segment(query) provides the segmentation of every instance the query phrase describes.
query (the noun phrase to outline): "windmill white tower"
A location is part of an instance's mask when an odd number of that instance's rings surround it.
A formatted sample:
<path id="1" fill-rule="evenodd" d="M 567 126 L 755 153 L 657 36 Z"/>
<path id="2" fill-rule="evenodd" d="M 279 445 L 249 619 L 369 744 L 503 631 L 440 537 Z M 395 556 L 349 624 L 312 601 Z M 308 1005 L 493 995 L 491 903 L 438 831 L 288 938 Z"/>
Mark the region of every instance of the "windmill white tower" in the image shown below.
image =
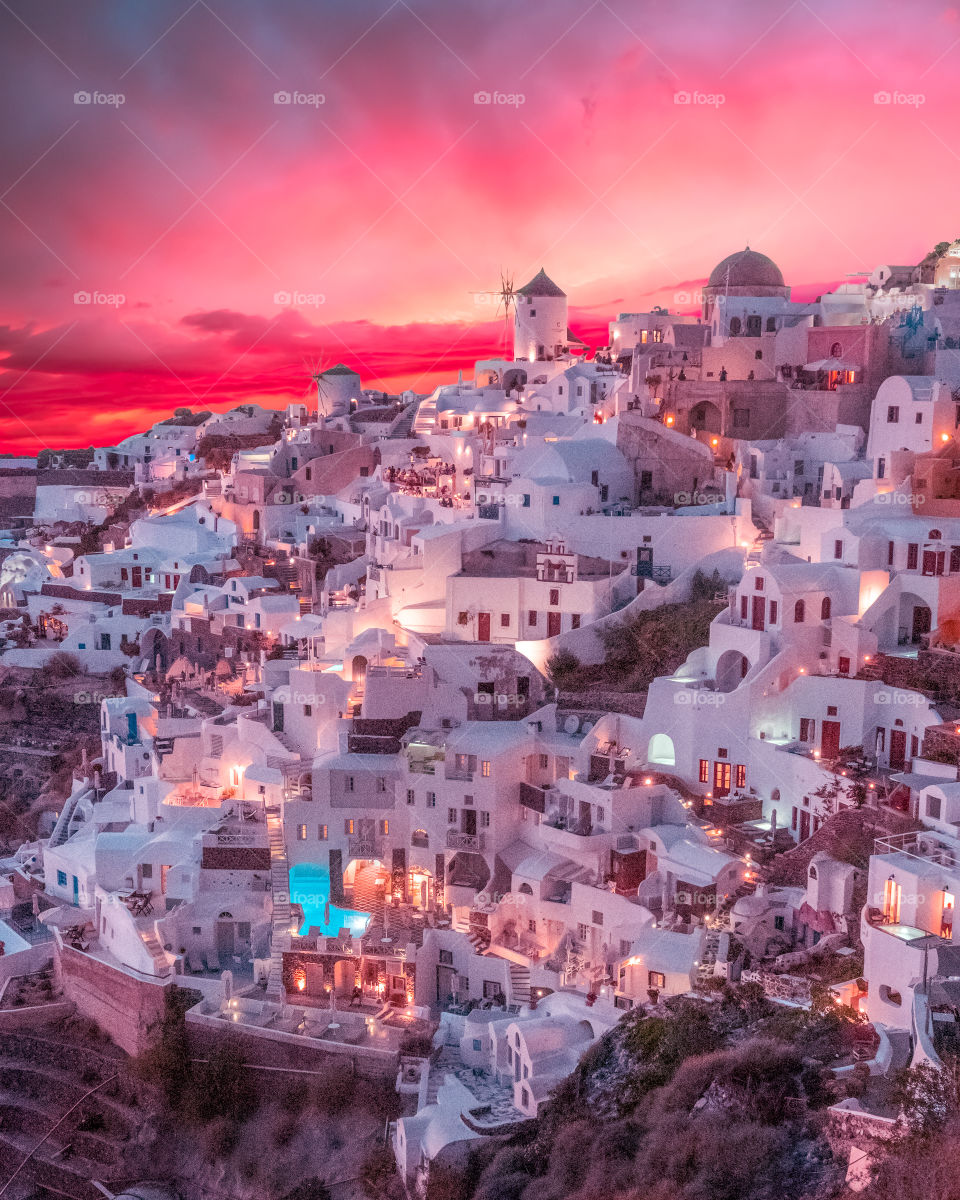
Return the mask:
<path id="1" fill-rule="evenodd" d="M 514 293 L 514 360 L 550 361 L 560 357 L 565 351 L 569 340 L 568 325 L 568 302 L 566 294 L 541 269 L 536 276 Z"/>
<path id="2" fill-rule="evenodd" d="M 312 370 L 310 377 L 317 389 L 317 405 L 318 419 L 322 421 L 331 417 L 349 414 L 351 400 L 359 400 L 362 390 L 360 376 L 341 362 L 334 366 L 323 369 L 318 366 Z"/>

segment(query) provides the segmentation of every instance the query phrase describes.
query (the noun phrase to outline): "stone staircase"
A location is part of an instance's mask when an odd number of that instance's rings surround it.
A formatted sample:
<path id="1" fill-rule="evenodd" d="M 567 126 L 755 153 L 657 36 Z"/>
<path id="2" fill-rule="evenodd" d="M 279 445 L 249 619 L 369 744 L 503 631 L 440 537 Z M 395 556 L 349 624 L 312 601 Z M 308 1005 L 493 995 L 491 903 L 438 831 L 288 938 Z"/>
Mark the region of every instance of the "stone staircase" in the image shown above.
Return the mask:
<path id="1" fill-rule="evenodd" d="M 70 827 L 81 800 L 91 795 L 90 789 L 81 787 L 70 795 L 65 802 L 51 834 L 48 844 L 50 848 L 56 848 L 64 844 L 70 836 Z"/>
<path id="2" fill-rule="evenodd" d="M 266 994 L 266 1000 L 281 1004 L 285 997 L 282 974 L 282 955 L 285 950 L 289 950 L 291 938 L 290 931 L 292 916 L 289 889 L 289 874 L 281 811 L 277 808 L 267 808 L 268 835 L 271 858 L 271 884 L 273 907 L 271 938 L 271 957 Z"/>
<path id="3" fill-rule="evenodd" d="M 467 933 L 468 940 L 474 948 L 474 952 L 479 955 L 487 955 L 490 944 L 490 936 L 486 930 L 481 931 L 475 927 L 470 927 Z"/>
<path id="4" fill-rule="evenodd" d="M 140 937 L 155 963 L 157 976 L 165 976 L 170 974 L 171 968 L 168 956 L 154 930 L 146 929 L 139 929 Z"/>
<path id="5" fill-rule="evenodd" d="M 528 1005 L 531 1000 L 531 980 L 529 968 L 521 964 L 511 963 L 509 967 L 511 1003 L 519 1005 Z"/>
<path id="6" fill-rule="evenodd" d="M 697 976 L 696 983 L 701 984 L 714 975 L 714 970 L 720 938 L 720 930 L 708 929 L 705 938 L 703 953 L 697 969 Z"/>

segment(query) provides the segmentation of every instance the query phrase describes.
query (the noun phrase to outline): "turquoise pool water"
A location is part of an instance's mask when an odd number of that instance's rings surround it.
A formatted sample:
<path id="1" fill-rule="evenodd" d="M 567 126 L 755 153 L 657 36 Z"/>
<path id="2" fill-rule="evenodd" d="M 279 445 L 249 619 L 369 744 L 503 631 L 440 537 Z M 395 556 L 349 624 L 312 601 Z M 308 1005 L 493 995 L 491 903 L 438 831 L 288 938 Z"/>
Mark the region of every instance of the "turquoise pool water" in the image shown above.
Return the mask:
<path id="1" fill-rule="evenodd" d="M 328 868 L 317 864 L 300 863 L 292 866 L 289 871 L 289 883 L 291 902 L 300 904 L 303 908 L 304 922 L 298 934 L 305 936 L 312 926 L 328 936 L 336 936 L 341 928 L 347 928 L 353 936 L 361 936 L 365 931 L 370 919 L 370 914 L 341 908 L 330 903 L 330 885 Z"/>

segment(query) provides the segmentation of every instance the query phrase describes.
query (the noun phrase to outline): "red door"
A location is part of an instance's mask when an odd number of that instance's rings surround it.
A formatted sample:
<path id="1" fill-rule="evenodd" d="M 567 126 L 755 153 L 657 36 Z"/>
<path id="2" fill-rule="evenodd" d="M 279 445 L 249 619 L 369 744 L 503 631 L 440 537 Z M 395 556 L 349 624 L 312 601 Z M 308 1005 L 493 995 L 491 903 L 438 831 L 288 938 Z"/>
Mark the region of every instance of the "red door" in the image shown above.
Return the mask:
<path id="1" fill-rule="evenodd" d="M 832 759 L 838 755 L 840 747 L 840 722 L 832 721 L 823 721 L 822 726 L 820 751 L 822 759 Z"/>
<path id="2" fill-rule="evenodd" d="M 714 782 L 713 791 L 715 796 L 720 797 L 726 796 L 730 793 L 731 773 L 731 764 L 727 762 L 718 761 L 714 761 Z"/>
<path id="3" fill-rule="evenodd" d="M 752 607 L 752 628 L 755 630 L 763 630 L 765 627 L 764 615 L 765 617 L 765 598 L 762 596 L 754 596 Z"/>
<path id="4" fill-rule="evenodd" d="M 804 842 L 810 835 L 810 814 L 806 811 L 802 811 L 800 815 L 800 821 L 799 840 Z"/>
<path id="5" fill-rule="evenodd" d="M 892 730 L 890 736 L 890 749 L 889 764 L 891 770 L 897 770 L 902 769 L 905 763 L 906 741 L 906 735 L 904 730 Z"/>
<path id="6" fill-rule="evenodd" d="M 488 612 L 480 612 L 478 615 L 478 640 L 484 642 L 490 642 L 491 622 L 491 614 Z"/>
<path id="7" fill-rule="evenodd" d="M 547 613 L 548 623 L 548 637 L 554 637 L 559 635 L 561 631 L 561 613 L 551 611 Z"/>

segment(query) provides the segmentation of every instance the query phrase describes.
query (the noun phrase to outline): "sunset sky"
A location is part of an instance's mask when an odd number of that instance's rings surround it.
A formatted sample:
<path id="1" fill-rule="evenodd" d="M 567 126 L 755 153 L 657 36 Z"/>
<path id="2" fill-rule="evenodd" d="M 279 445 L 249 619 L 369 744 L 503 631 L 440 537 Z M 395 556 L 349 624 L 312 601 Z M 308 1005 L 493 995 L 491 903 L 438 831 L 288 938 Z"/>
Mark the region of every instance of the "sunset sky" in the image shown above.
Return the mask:
<path id="1" fill-rule="evenodd" d="M 573 328 L 598 345 L 612 315 L 658 304 L 689 311 L 682 299 L 728 253 L 748 243 L 776 260 L 800 299 L 883 262 L 915 262 L 936 242 L 960 235 L 960 145 L 955 134 L 960 84 L 960 11 L 923 0 L 746 0 L 640 3 L 623 0 L 269 0 L 0 0 L 0 419 L 0 452 L 110 443 L 181 406 L 218 409 L 250 399 L 278 406 L 303 396 L 309 364 L 344 361 L 358 368 L 367 387 L 429 389 L 502 346 L 503 322 L 472 294 L 498 285 L 501 267 L 522 284 L 542 266 L 571 296 Z M 507 93 L 523 103 L 476 103 L 475 93 Z M 276 303 L 277 293 L 303 293 L 300 305 Z M 276 103 L 277 92 L 306 102 Z"/>

